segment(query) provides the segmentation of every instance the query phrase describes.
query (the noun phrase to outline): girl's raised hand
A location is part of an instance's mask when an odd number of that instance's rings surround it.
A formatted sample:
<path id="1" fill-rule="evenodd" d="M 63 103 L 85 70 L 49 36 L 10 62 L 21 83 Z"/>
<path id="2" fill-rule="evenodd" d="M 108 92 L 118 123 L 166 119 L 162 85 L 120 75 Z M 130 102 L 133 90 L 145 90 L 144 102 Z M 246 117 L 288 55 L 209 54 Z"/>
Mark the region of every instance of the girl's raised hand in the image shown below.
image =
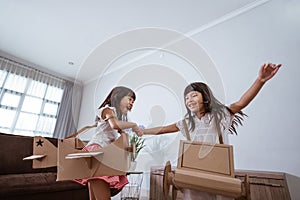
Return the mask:
<path id="1" fill-rule="evenodd" d="M 282 65 L 283 64 L 277 64 L 277 65 L 272 63 L 268 63 L 263 65 L 262 65 L 259 72 L 259 77 L 262 82 L 265 82 L 272 78 L 277 72 Z"/>

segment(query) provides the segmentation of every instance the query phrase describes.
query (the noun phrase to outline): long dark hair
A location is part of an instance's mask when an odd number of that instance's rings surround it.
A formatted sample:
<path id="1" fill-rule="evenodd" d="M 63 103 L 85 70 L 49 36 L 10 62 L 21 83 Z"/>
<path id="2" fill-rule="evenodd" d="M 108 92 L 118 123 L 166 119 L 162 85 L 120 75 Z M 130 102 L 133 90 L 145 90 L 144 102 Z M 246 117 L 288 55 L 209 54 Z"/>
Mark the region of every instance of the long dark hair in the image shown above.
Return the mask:
<path id="1" fill-rule="evenodd" d="M 200 92 L 202 95 L 205 112 L 206 113 L 212 113 L 212 114 L 216 121 L 216 124 L 219 125 L 221 121 L 221 119 L 225 117 L 226 113 L 225 114 L 225 109 L 227 109 L 232 115 L 233 113 L 228 106 L 226 106 L 216 99 L 213 94 L 209 87 L 204 83 L 202 82 L 195 82 L 190 84 L 185 88 L 184 93 L 184 98 L 189 92 L 196 91 Z M 229 128 L 229 132 L 233 134 L 237 134 L 236 127 L 236 126 L 241 125 L 245 115 L 246 117 L 247 115 L 241 111 L 234 115 L 234 118 L 232 123 L 230 127 Z M 193 119 L 191 111 L 186 107 L 187 111 L 186 118 L 187 118 L 189 123 L 190 129 L 192 132 L 195 128 L 195 122 Z"/>
<path id="2" fill-rule="evenodd" d="M 116 108 L 117 116 L 118 120 L 123 120 L 127 121 L 127 114 L 126 114 L 122 116 L 122 114 L 120 108 L 120 102 L 123 97 L 128 96 L 129 96 L 135 100 L 136 98 L 134 91 L 129 88 L 122 86 L 118 86 L 114 88 L 113 88 L 104 101 L 99 107 L 98 109 L 103 107 L 107 105 Z M 98 121 L 99 120 L 98 116 L 96 116 L 96 120 Z"/>

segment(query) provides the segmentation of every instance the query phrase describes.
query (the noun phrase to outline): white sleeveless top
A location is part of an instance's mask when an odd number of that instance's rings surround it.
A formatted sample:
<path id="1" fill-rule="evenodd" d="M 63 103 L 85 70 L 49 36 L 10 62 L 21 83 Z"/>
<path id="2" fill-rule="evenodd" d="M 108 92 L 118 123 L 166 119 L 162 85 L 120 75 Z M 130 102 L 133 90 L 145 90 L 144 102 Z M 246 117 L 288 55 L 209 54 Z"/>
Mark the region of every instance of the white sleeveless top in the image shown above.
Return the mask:
<path id="1" fill-rule="evenodd" d="M 200 120 L 196 115 L 192 115 L 193 119 L 195 122 L 195 128 L 193 131 L 189 131 L 190 137 L 192 141 L 206 142 L 208 143 L 215 144 L 219 143 L 218 132 L 216 126 L 215 120 L 212 114 L 210 113 L 206 113 Z M 223 138 L 223 141 L 225 144 L 228 143 L 228 131 L 226 131 L 230 128 L 234 116 L 230 114 L 230 113 L 226 108 L 225 113 L 225 117 L 221 119 L 221 130 Z M 182 120 L 176 123 L 176 125 L 185 138 L 186 136 Z M 186 120 L 186 121 L 188 125 L 188 121 Z"/>
<path id="2" fill-rule="evenodd" d="M 105 108 L 109 108 L 112 110 L 113 110 L 114 117 L 116 117 L 117 119 L 116 112 L 116 108 L 107 106 L 101 108 L 96 110 L 96 114 L 99 118 L 101 120 L 99 120 L 94 134 L 92 137 L 92 139 L 88 142 L 87 146 L 93 144 L 98 144 L 102 147 L 104 147 L 110 144 L 117 139 L 120 135 L 117 130 L 111 128 L 108 121 L 104 121 L 101 116 L 102 116 L 102 113 Z"/>

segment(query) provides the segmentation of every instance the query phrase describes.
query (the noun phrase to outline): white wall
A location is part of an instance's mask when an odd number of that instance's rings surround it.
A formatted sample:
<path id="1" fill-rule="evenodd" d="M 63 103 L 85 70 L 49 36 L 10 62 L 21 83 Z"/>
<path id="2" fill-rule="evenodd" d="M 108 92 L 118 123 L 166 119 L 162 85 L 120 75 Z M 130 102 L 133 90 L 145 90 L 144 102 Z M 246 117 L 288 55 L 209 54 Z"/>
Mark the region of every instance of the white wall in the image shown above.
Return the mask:
<path id="1" fill-rule="evenodd" d="M 257 73 L 259 65 L 264 62 L 269 62 L 282 63 L 283 67 L 274 79 L 267 83 L 254 101 L 244 111 L 250 116 L 245 122 L 244 126 L 239 129 L 239 137 L 231 136 L 231 142 L 234 146 L 235 150 L 235 158 L 236 168 L 247 169 L 270 170 L 288 172 L 300 176 L 300 162 L 299 147 L 297 144 L 300 138 L 297 123 L 300 121 L 298 116 L 299 110 L 298 104 L 300 97 L 299 90 L 297 90 L 300 80 L 297 76 L 300 71 L 298 64 L 300 60 L 299 54 L 300 46 L 299 36 L 293 34 L 300 29 L 300 19 L 293 18 L 293 13 L 300 10 L 295 4 L 286 4 L 281 1 L 273 1 L 263 6 L 259 7 L 254 10 L 210 29 L 198 35 L 196 38 L 207 50 L 216 63 L 223 79 L 226 92 L 226 104 L 237 100 L 254 79 Z M 298 52 L 289 50 L 297 45 Z"/>
<path id="2" fill-rule="evenodd" d="M 189 35 L 198 45 L 206 50 L 206 57 L 198 48 L 201 59 L 208 59 L 202 63 L 194 58 L 189 58 L 196 66 L 184 61 L 180 55 L 162 51 L 149 53 L 151 55 L 123 67 L 121 63 L 132 59 L 151 50 L 138 50 L 125 55 L 107 67 L 106 75 L 99 75 L 100 78 L 85 84 L 79 123 L 79 127 L 92 124 L 94 119 L 94 109 L 101 103 L 112 87 L 119 84 L 131 87 L 137 92 L 137 100 L 130 116 L 133 121 L 146 126 L 161 124 L 165 125 L 180 120 L 184 113 L 182 92 L 187 83 L 198 80 L 207 82 L 213 85 L 213 90 L 222 101 L 227 104 L 237 100 L 256 78 L 260 66 L 265 62 L 283 63 L 283 66 L 275 77 L 266 84 L 251 104 L 244 110 L 249 116 L 245 121 L 244 126 L 238 128 L 239 136 L 230 136 L 230 143 L 234 145 L 235 163 L 235 168 L 268 171 L 280 171 L 300 176 L 300 158 L 298 141 L 300 141 L 300 136 L 298 127 L 300 110 L 298 104 L 300 97 L 298 86 L 300 82 L 299 76 L 300 70 L 299 66 L 300 38 L 293 33 L 299 32 L 300 19 L 295 17 L 300 5 L 294 1 L 273 1 L 230 19 L 204 29 L 200 29 Z M 146 162 L 150 165 L 163 165 L 167 159 L 176 162 L 177 143 L 179 138 L 174 135 L 168 136 L 160 136 L 147 138 L 148 145 L 138 159 L 138 169 L 145 169 Z M 214 79 L 204 71 L 203 65 L 209 62 L 216 71 L 211 72 Z M 83 138 L 89 138 L 91 133 L 83 136 Z M 189 53 L 194 53 L 194 46 Z M 157 121 L 152 121 L 153 116 Z"/>

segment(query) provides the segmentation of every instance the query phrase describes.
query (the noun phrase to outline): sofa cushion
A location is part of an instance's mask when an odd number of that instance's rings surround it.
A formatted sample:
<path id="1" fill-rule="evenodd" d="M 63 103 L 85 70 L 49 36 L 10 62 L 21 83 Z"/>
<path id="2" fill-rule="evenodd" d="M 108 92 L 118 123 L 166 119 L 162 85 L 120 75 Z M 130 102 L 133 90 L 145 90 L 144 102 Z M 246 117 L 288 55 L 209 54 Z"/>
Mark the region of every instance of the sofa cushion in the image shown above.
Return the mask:
<path id="1" fill-rule="evenodd" d="M 30 194 L 39 193 L 45 193 L 68 190 L 73 190 L 86 188 L 86 187 L 72 181 L 56 181 L 56 173 L 50 172 L 48 173 L 34 173 L 20 174 L 0 175 L 0 197 L 10 196 L 14 196 Z"/>
<path id="2" fill-rule="evenodd" d="M 0 154 L 1 161 L 0 166 L 0 175 L 11 174 L 27 173 L 52 172 L 57 172 L 57 167 L 44 168 L 38 169 L 32 169 L 32 161 L 23 161 L 23 158 L 29 156 L 33 154 L 33 137 L 14 135 L 10 134 L 0 133 L 0 145 L 1 149 Z M 51 138 L 46 138 L 52 143 L 57 146 L 57 139 Z"/>

